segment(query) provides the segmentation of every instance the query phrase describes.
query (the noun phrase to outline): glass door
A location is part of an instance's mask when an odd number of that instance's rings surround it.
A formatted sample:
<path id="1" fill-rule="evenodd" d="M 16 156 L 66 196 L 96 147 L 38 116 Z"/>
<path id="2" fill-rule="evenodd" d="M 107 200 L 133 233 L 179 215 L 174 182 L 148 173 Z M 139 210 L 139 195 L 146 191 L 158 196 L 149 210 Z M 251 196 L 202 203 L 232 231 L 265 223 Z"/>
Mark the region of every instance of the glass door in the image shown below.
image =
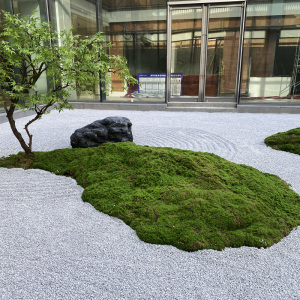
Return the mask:
<path id="1" fill-rule="evenodd" d="M 209 14 L 208 33 L 207 49 L 206 72 L 205 97 L 207 101 L 213 100 L 214 96 L 218 98 L 214 100 L 233 101 L 235 101 L 237 70 L 239 54 L 240 29 L 241 19 L 241 7 L 237 6 L 232 6 L 216 7 L 211 5 L 208 10 Z"/>
<path id="2" fill-rule="evenodd" d="M 244 28 L 245 1 L 238 1 L 232 0 L 222 4 L 205 3 L 195 6 L 195 2 L 185 2 L 185 5 L 169 2 L 168 7 L 167 64 L 166 101 L 170 101 L 205 102 L 209 101 L 226 102 L 237 102 L 239 97 L 241 66 L 243 34 Z"/>
<path id="3" fill-rule="evenodd" d="M 182 100 L 191 98 L 195 100 L 198 99 L 199 89 L 200 60 L 201 44 L 202 8 L 194 8 L 193 7 L 186 9 L 175 9 L 171 11 L 172 19 L 171 42 L 171 89 L 170 93 L 171 99 L 179 98 Z"/>

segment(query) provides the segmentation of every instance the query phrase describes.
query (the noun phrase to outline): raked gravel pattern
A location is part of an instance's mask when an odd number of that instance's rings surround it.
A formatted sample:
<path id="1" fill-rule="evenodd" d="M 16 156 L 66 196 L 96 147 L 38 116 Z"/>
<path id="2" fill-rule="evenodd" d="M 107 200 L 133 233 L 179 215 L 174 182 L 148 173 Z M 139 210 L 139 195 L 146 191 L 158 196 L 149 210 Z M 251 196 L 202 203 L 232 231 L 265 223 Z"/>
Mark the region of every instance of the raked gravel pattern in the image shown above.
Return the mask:
<path id="1" fill-rule="evenodd" d="M 205 250 L 190 253 L 168 246 L 147 244 L 139 240 L 134 231 L 120 220 L 103 214 L 81 200 L 82 189 L 74 180 L 39 170 L 5 169 L 0 167 L 0 299 L 174 299 L 288 299 L 300 299 L 300 226 L 277 244 L 267 249 L 260 249 L 247 247 L 227 248 L 223 251 Z M 271 149 L 265 146 L 264 138 L 272 134 L 300 126 L 300 115 L 284 114 L 254 114 L 120 111 L 75 110 L 59 113 L 53 112 L 31 126 L 34 137 L 34 150 L 41 151 L 70 147 L 69 137 L 75 129 L 108 116 L 127 116 L 133 123 L 134 142 L 143 145 L 172 147 L 214 153 L 234 162 L 250 165 L 262 171 L 275 174 L 289 183 L 296 192 L 300 194 L 300 156 Z M 0 157 L 21 151 L 20 147 L 10 131 L 8 123 L 0 124 Z M 17 124 L 21 129 L 30 117 L 17 120 Z"/>

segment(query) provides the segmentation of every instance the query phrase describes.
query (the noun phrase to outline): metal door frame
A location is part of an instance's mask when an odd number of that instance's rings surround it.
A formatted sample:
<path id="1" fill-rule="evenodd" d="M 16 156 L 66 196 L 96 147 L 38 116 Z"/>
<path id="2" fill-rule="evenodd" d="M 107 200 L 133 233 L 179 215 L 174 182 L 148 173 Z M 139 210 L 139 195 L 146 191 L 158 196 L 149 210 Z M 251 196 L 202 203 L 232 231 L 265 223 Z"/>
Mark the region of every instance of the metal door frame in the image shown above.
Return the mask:
<path id="1" fill-rule="evenodd" d="M 221 0 L 214 2 L 211 0 L 202 0 L 200 1 L 173 1 L 167 3 L 167 65 L 165 102 L 168 103 L 171 99 L 171 58 L 172 46 L 171 42 L 172 34 L 172 18 L 171 11 L 177 9 L 202 8 L 202 17 L 201 40 L 200 68 L 199 75 L 199 90 L 198 97 L 194 96 L 188 97 L 189 100 L 200 102 L 208 101 L 205 97 L 206 69 L 207 57 L 208 28 L 209 26 L 209 10 L 210 6 L 215 7 L 225 7 L 236 6 L 241 7 L 241 15 L 240 30 L 239 43 L 238 56 L 234 102 L 239 103 L 240 97 L 241 78 L 241 74 L 243 51 L 244 34 L 245 28 L 247 0 Z M 172 98 L 172 100 L 181 100 L 181 98 Z"/>

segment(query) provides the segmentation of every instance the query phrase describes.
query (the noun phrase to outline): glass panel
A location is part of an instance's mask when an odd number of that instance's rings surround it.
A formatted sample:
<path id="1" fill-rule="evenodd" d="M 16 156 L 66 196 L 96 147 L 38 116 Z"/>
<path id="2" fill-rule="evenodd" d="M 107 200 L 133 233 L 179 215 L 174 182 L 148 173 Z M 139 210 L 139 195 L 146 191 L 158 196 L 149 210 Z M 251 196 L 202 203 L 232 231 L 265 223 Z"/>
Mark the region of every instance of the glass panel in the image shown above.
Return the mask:
<path id="1" fill-rule="evenodd" d="M 287 103 L 291 105 L 295 104 L 300 105 L 300 67 L 296 66 L 300 64 L 300 2 L 291 0 L 273 1 L 267 1 L 249 0 L 247 7 L 246 29 L 245 34 L 243 64 L 242 83 L 241 90 L 242 94 L 241 103 L 272 103 L 276 104 Z"/>
<path id="2" fill-rule="evenodd" d="M 44 1 L 40 0 L 14 0 L 13 3 L 14 14 L 29 15 L 31 15 L 33 11 L 37 11 L 35 13 L 35 17 L 37 17 L 42 21 L 46 21 L 45 9 L 44 5 Z M 47 77 L 45 73 L 43 73 L 40 78 L 36 83 L 37 87 L 37 91 L 42 92 L 40 93 L 47 92 L 48 86 Z M 29 92 L 34 94 L 34 91 Z"/>
<path id="3" fill-rule="evenodd" d="M 28 1 L 20 0 L 13 0 L 13 5 L 14 13 L 16 14 L 27 15 L 31 15 L 31 14 L 33 10 L 37 10 L 39 15 L 39 1 L 37 0 Z"/>
<path id="4" fill-rule="evenodd" d="M 106 101 L 125 102 L 164 102 L 165 79 L 166 67 L 166 0 L 103 0 L 101 5 L 102 21 L 102 28 L 108 42 L 111 42 L 114 46 L 110 50 L 110 54 L 115 55 L 120 55 L 126 57 L 131 75 L 139 80 L 140 85 L 128 86 L 124 91 L 123 83 L 117 75 L 111 74 L 112 85 L 113 91 L 106 95 Z"/>
<path id="5" fill-rule="evenodd" d="M 74 34 L 78 34 L 83 36 L 91 36 L 97 32 L 96 0 L 63 0 L 59 1 L 50 1 L 50 10 L 51 22 L 56 31 L 69 30 L 72 26 Z M 89 93 L 85 92 L 78 93 L 74 91 L 70 91 L 71 95 L 69 100 L 100 101 L 100 87 L 98 83 L 93 89 L 93 93 L 91 96 Z"/>
<path id="6" fill-rule="evenodd" d="M 40 18 L 42 22 L 43 21 L 47 21 L 48 19 L 46 15 L 46 10 L 45 1 L 43 0 L 14 0 L 12 1 L 13 5 L 13 9 L 15 14 L 27 15 L 31 15 L 34 9 L 35 10 L 37 11 L 36 16 Z"/>
<path id="7" fill-rule="evenodd" d="M 4 21 L 2 10 L 8 11 L 7 10 L 7 8 L 5 6 L 4 0 L 0 0 L 0 33 L 4 32 L 3 31 L 2 25 Z"/>
<path id="8" fill-rule="evenodd" d="M 3 31 L 2 26 L 2 25 L 4 21 L 3 19 L 3 15 L 2 10 L 8 11 L 12 10 L 10 8 L 10 1 L 4 0 L 0 0 L 0 34 Z M 3 112 L 4 112 L 3 104 L 0 104 L 0 113 Z M 1 96 L 0 95 L 0 100 L 2 100 Z"/>
<path id="9" fill-rule="evenodd" d="M 202 8 L 191 8 L 187 9 L 171 10 L 172 15 L 171 52 L 171 97 L 186 96 L 198 96 L 199 92 L 199 80 L 200 64 L 201 42 Z M 182 77 L 182 83 L 180 80 Z"/>
<path id="10" fill-rule="evenodd" d="M 97 33 L 96 6 L 96 1 L 91 0 L 87 0 L 83 1 L 82 0 L 78 1 L 71 1 L 70 5 L 71 13 L 71 22 L 73 29 L 73 35 L 80 35 L 84 37 L 87 36 L 89 37 Z M 76 100 L 81 100 L 100 101 L 100 84 L 97 84 L 92 88 L 93 92 L 92 96 L 87 92 L 76 92 Z"/>
<path id="11" fill-rule="evenodd" d="M 230 6 L 226 7 L 211 7 L 209 10 L 209 24 L 208 37 L 207 54 L 206 77 L 206 83 L 205 92 L 206 96 L 211 97 L 221 96 L 227 98 L 234 99 L 236 83 L 236 79 L 238 59 L 241 15 L 241 7 L 233 7 Z"/>
<path id="12" fill-rule="evenodd" d="M 73 34 L 76 35 L 78 34 L 84 36 L 91 36 L 97 33 L 96 8 L 96 1 L 71 1 L 71 20 L 73 28 Z"/>

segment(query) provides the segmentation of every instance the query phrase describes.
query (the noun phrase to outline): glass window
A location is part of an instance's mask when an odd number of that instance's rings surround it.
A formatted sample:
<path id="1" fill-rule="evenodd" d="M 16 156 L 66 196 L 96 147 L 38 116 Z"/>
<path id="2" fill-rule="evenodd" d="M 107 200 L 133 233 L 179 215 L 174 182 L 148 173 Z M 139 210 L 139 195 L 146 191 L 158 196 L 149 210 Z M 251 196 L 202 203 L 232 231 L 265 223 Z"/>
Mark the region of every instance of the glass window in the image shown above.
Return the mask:
<path id="1" fill-rule="evenodd" d="M 155 90 L 152 85 L 152 91 L 150 87 L 155 76 L 162 78 L 166 72 L 166 0 L 103 0 L 100 9 L 102 9 L 102 28 L 107 40 L 115 46 L 110 50 L 110 54 L 124 56 L 128 61 L 128 65 L 130 69 L 131 75 L 140 80 L 150 80 L 148 84 L 148 91 L 143 90 L 140 86 L 129 86 L 124 91 L 122 82 L 116 75 L 111 74 L 113 92 L 106 94 L 106 101 L 122 101 L 135 102 L 137 101 L 164 102 L 164 91 L 165 81 L 155 85 L 163 87 L 162 94 L 160 90 Z"/>
<path id="2" fill-rule="evenodd" d="M 208 39 L 207 54 L 206 79 L 206 96 L 218 96 L 221 100 L 226 99 L 234 101 L 235 92 L 238 60 L 240 34 L 241 6 L 226 7 L 226 3 L 224 7 L 215 7 L 211 4 L 209 11 Z"/>
<path id="3" fill-rule="evenodd" d="M 38 11 L 36 12 L 37 16 L 41 18 L 42 21 L 46 21 L 47 20 L 45 12 L 45 1 L 43 0 L 14 0 L 12 1 L 13 5 L 13 10 L 15 14 L 27 15 L 31 15 L 34 10 Z"/>
<path id="4" fill-rule="evenodd" d="M 73 28 L 73 33 L 78 34 L 84 36 L 91 36 L 98 32 L 97 25 L 97 11 L 96 0 L 55 0 L 50 2 L 50 14 L 51 22 L 55 30 L 59 31 L 66 30 Z M 69 100 L 100 101 L 100 88 L 98 83 L 93 89 L 93 94 L 91 95 L 87 92 L 83 92 L 79 93 L 75 91 L 70 91 L 71 95 Z"/>
<path id="5" fill-rule="evenodd" d="M 6 11 L 11 12 L 11 2 L 8 0 L 0 0 L 0 33 L 4 31 L 3 30 L 2 25 L 4 21 L 3 16 L 2 10 Z M 4 112 L 3 104 L 0 104 L 0 113 Z M 0 95 L 0 100 L 2 100 L 1 97 Z"/>
<path id="6" fill-rule="evenodd" d="M 33 11 L 36 11 L 35 16 L 41 19 L 41 21 L 47 21 L 45 6 L 45 1 L 43 0 L 14 0 L 12 1 L 13 5 L 13 10 L 14 14 L 27 15 L 31 15 Z M 40 92 L 46 92 L 48 87 L 47 79 L 46 74 L 43 74 L 37 82 L 37 90 Z"/>
<path id="7" fill-rule="evenodd" d="M 199 83 L 200 61 L 201 45 L 202 7 L 198 8 L 176 9 L 171 11 L 172 19 L 171 43 L 172 47 L 171 56 L 171 97 L 186 96 L 198 96 L 199 92 Z M 179 89 L 174 89 L 176 86 L 176 78 L 172 73 L 177 73 L 176 75 L 182 74 L 182 88 L 179 83 Z"/>
<path id="8" fill-rule="evenodd" d="M 241 103 L 255 103 L 259 102 L 278 103 L 300 103 L 300 7 L 300 1 L 257 1 L 249 0 L 247 8 L 246 30 L 245 33 L 243 62 L 242 85 L 241 91 L 242 95 Z"/>

